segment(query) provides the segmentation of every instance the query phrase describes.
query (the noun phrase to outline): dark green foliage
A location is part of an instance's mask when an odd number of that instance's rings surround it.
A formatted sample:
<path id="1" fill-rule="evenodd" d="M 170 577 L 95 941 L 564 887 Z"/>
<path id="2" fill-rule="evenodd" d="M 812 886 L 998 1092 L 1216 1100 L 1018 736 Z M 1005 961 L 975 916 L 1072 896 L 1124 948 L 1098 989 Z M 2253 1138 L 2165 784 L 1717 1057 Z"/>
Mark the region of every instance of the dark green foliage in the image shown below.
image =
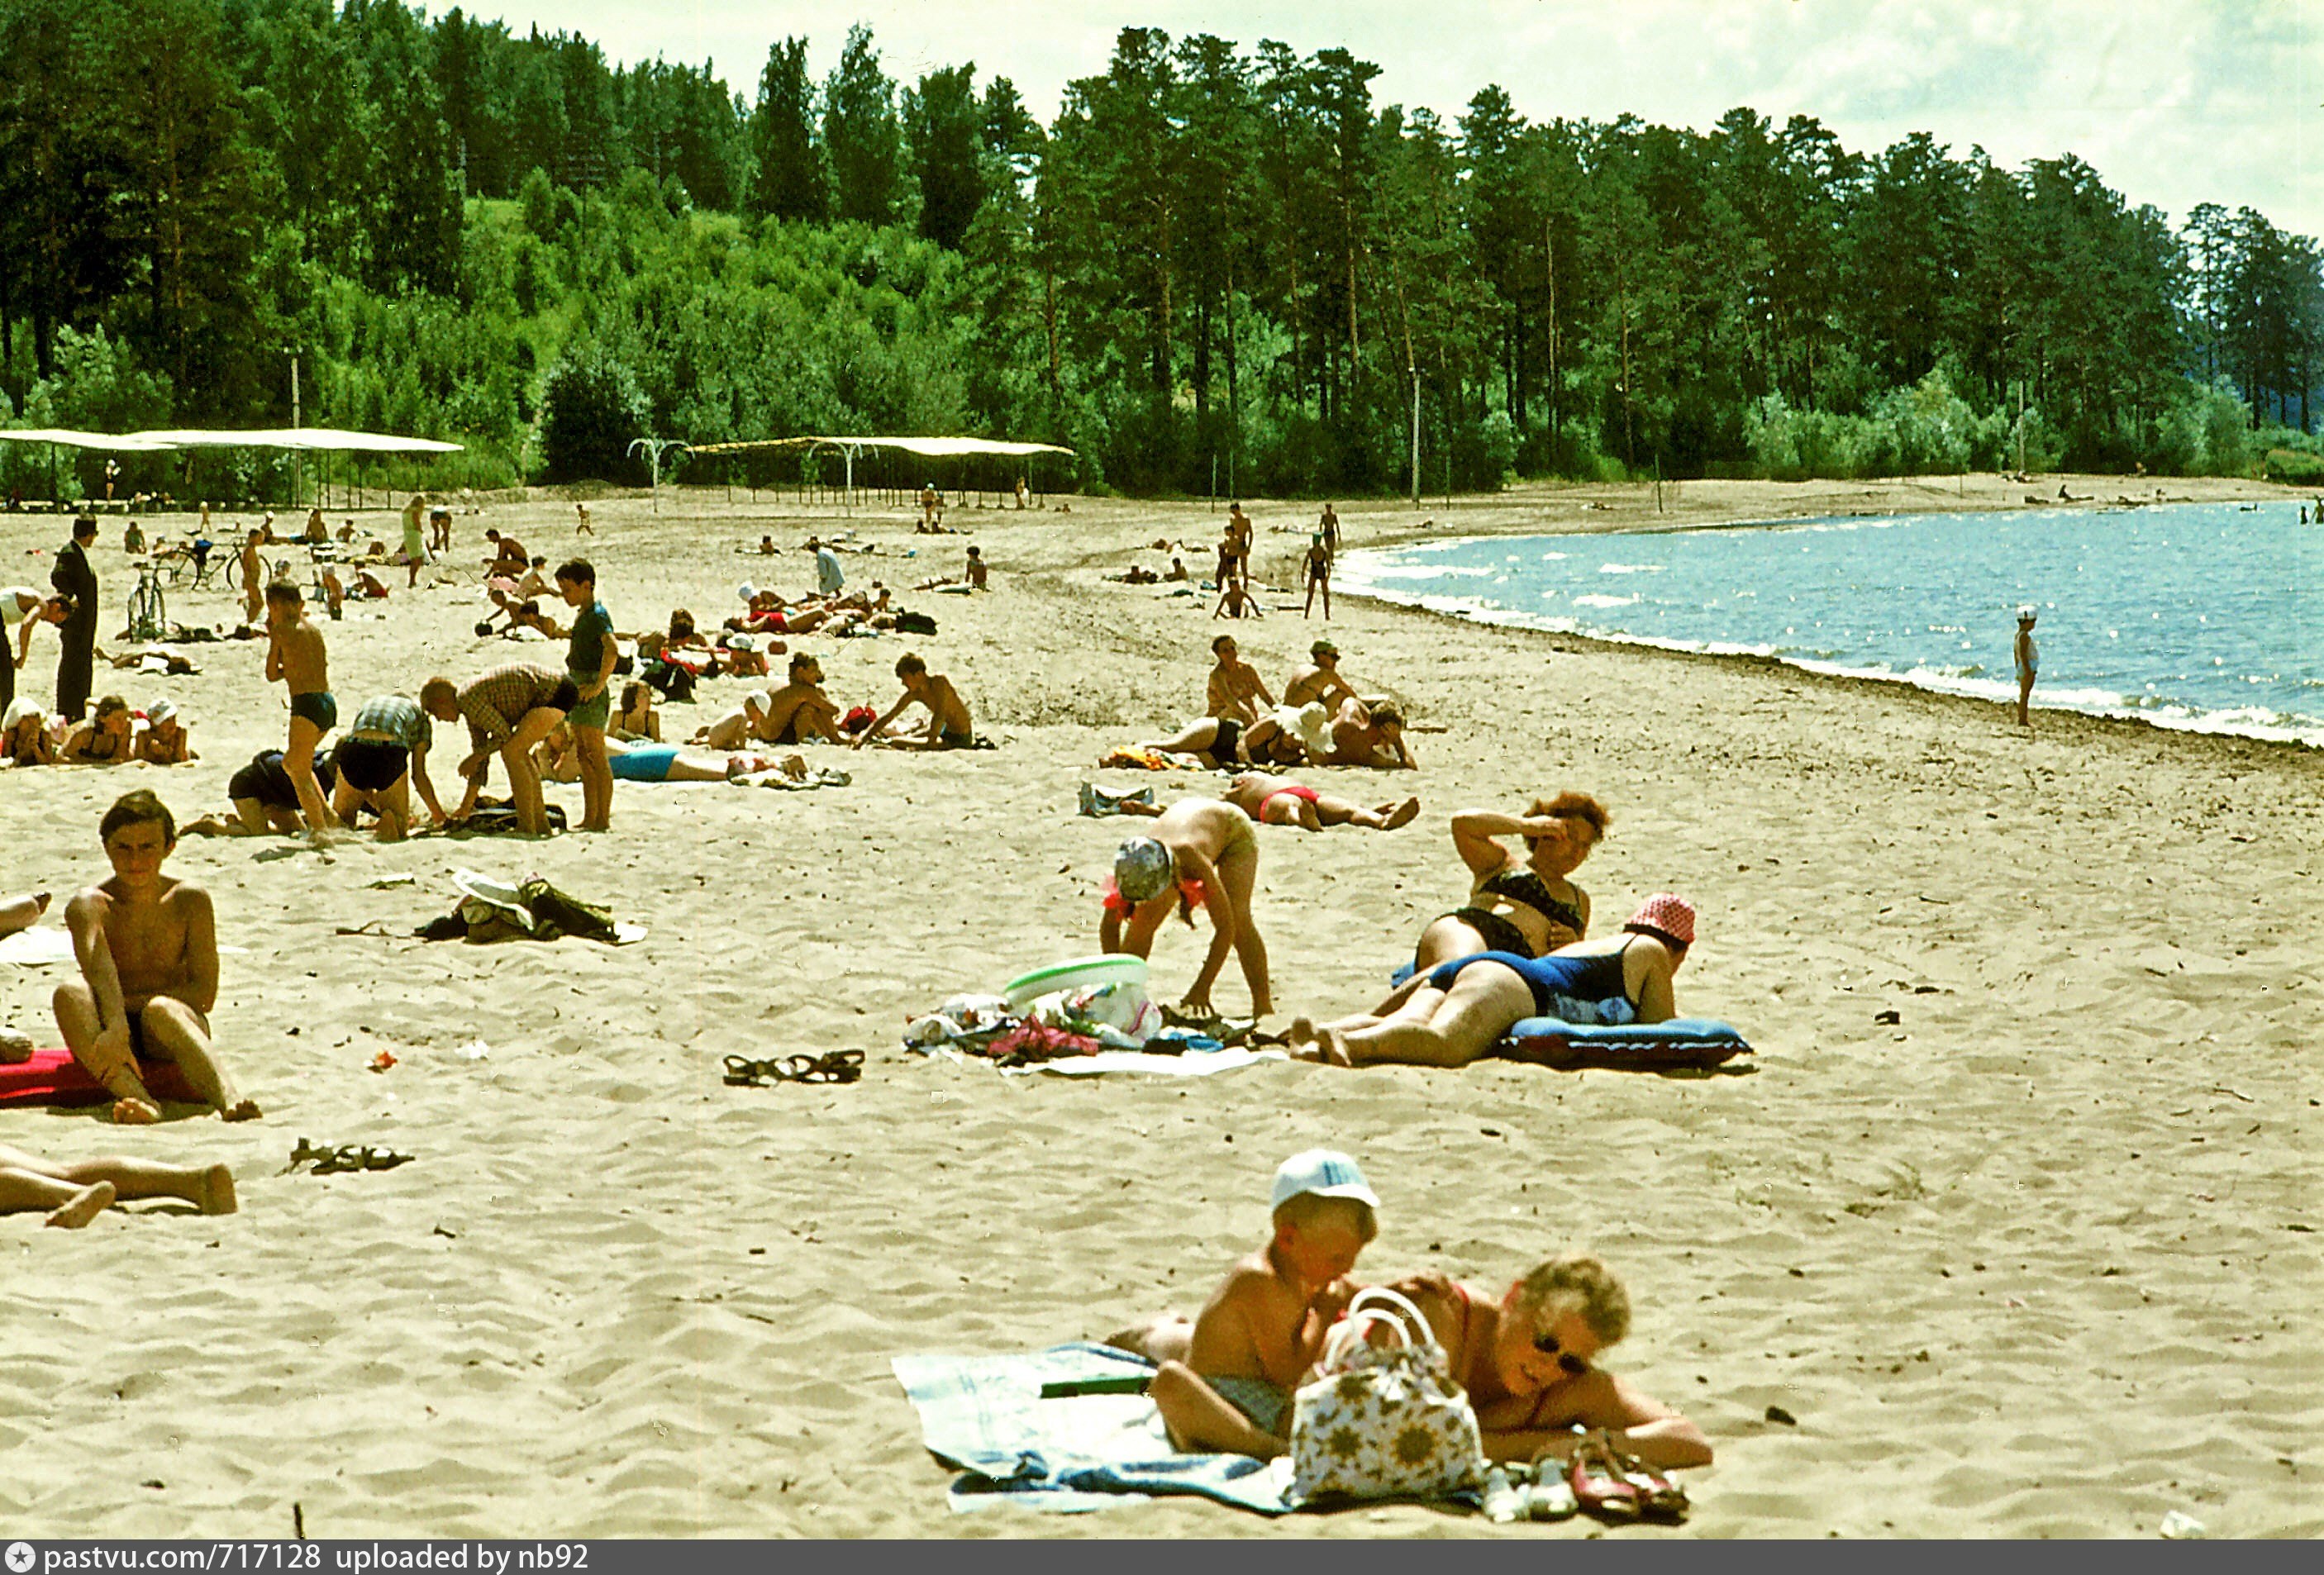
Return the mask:
<path id="1" fill-rule="evenodd" d="M 571 347 L 545 378 L 540 420 L 544 480 L 560 482 L 595 477 L 628 481 L 642 467 L 628 450 L 632 441 L 645 435 L 648 404 L 630 369 L 596 345 L 586 343 Z"/>
<path id="2" fill-rule="evenodd" d="M 2305 474 L 2324 330 L 2324 258 L 2254 211 L 2203 207 L 2178 231 L 2070 157 L 2006 170 L 1917 135 L 1859 154 L 1806 115 L 1777 125 L 1739 108 L 1703 133 L 1619 120 L 1528 123 L 1489 85 L 1457 117 L 1372 102 L 1377 69 L 1346 51 L 1124 28 L 1103 72 L 1070 84 L 1055 125 L 1034 123 L 1006 78 L 978 89 L 971 65 L 927 69 L 900 97 L 861 26 L 818 85 L 802 37 L 775 42 L 747 108 L 706 66 L 610 62 L 594 41 L 381 0 L 0 0 L 0 394 L 17 420 L 271 424 L 288 419 L 287 355 L 300 353 L 308 420 L 458 438 L 478 485 L 525 474 L 641 476 L 625 447 L 640 434 L 706 442 L 820 430 L 974 431 L 1072 445 L 1085 484 L 1161 491 L 1383 491 L 1409 486 L 1415 394 L 1425 488 L 1494 487 L 1510 474 L 1869 475 L 2065 464 L 2171 473 Z"/>

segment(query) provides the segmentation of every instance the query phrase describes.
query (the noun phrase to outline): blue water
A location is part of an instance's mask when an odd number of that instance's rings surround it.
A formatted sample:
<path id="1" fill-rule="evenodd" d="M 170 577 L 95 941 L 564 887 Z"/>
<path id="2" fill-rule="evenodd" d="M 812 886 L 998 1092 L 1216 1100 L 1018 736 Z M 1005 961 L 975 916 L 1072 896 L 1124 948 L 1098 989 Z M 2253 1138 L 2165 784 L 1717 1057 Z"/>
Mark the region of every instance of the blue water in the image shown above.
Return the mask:
<path id="1" fill-rule="evenodd" d="M 1347 554 L 1335 577 L 1346 590 L 1491 621 L 1701 650 L 1773 656 L 1811 670 L 1892 678 L 1936 691 L 2015 702 L 2013 647 L 2018 605 L 2039 608 L 2036 705 L 2141 717 L 2163 725 L 2324 744 L 2324 639 L 2312 617 L 2324 580 L 2324 526 L 2300 524 L 2297 504 L 2268 502 L 2249 512 L 2237 504 L 2164 505 L 2135 510 L 1922 514 L 1657 533 L 1479 538 Z"/>

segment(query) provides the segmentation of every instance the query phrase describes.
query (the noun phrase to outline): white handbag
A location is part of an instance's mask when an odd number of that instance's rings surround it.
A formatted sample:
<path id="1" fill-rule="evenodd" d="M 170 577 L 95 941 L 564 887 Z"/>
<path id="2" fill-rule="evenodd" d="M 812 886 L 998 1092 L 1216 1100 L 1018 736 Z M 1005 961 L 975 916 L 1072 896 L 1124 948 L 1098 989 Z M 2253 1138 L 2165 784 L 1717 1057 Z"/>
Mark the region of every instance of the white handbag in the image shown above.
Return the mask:
<path id="1" fill-rule="evenodd" d="M 1465 1395 L 1452 1380 L 1446 1354 L 1416 1306 L 1395 1292 L 1375 1287 L 1360 1293 L 1326 1340 L 1315 1379 L 1296 1390 L 1290 1439 L 1295 1502 L 1333 1494 L 1357 1497 L 1441 1497 L 1478 1485 L 1485 1465 L 1479 1422 Z M 1391 1343 L 1374 1344 L 1368 1336 L 1375 1327 L 1395 1331 Z"/>

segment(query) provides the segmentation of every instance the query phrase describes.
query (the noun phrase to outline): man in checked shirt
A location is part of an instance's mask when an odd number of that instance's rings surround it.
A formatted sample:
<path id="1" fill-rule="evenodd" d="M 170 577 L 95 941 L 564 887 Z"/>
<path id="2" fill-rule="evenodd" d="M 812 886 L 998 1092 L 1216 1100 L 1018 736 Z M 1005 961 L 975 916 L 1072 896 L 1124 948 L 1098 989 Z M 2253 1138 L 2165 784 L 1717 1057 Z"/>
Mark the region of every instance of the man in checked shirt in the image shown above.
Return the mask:
<path id="1" fill-rule="evenodd" d="M 527 663 L 511 663 L 492 669 L 460 687 L 441 676 L 429 679 L 421 691 L 422 707 L 438 722 L 466 721 L 474 749 L 458 768 L 468 788 L 452 820 L 465 820 L 472 814 L 489 773 L 490 756 L 497 750 L 506 768 L 519 827 L 523 835 L 546 835 L 549 830 L 540 780 L 531 760 L 531 751 L 578 702 L 574 682 L 562 671 Z"/>

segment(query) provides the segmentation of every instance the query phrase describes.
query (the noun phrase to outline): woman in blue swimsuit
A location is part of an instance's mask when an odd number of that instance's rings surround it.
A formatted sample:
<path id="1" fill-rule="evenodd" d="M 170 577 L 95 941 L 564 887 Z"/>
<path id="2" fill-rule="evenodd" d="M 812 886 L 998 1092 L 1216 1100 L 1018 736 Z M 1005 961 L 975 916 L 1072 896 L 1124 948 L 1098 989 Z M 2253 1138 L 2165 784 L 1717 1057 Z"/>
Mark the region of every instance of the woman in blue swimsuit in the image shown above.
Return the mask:
<path id="1" fill-rule="evenodd" d="M 1532 1017 L 1553 1017 L 1567 1022 L 1663 1022 L 1676 1015 L 1671 980 L 1694 940 L 1694 913 L 1685 899 L 1665 892 L 1647 898 L 1617 937 L 1580 943 L 1539 958 L 1489 951 L 1455 959 L 1413 976 L 1376 1011 L 1318 1027 L 1304 1017 L 1295 1020 L 1288 1034 L 1295 1052 L 1304 1058 L 1351 1066 L 1385 1063 L 1458 1067 L 1486 1055 L 1515 1024 Z"/>

